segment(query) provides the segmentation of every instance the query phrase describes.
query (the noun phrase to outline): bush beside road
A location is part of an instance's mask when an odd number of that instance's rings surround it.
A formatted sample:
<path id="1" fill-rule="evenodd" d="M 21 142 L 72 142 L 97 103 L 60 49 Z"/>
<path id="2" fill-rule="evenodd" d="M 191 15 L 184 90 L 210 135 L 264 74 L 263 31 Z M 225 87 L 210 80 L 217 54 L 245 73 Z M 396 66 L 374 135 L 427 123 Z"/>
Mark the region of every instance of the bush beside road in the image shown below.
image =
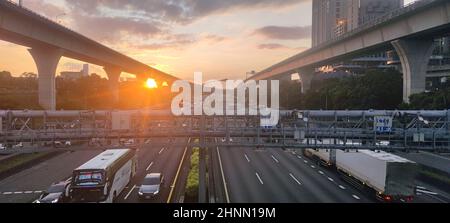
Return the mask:
<path id="1" fill-rule="evenodd" d="M 41 152 L 39 153 L 27 153 L 14 155 L 4 159 L 0 160 L 0 180 L 30 167 L 51 158 L 57 155 L 61 154 L 61 152 Z"/>

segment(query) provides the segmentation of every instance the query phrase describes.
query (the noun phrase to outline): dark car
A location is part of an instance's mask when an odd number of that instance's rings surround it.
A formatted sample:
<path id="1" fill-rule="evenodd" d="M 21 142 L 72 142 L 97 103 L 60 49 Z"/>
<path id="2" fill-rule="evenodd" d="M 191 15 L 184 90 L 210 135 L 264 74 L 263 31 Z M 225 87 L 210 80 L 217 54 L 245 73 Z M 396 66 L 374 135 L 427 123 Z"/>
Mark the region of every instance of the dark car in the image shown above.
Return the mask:
<path id="1" fill-rule="evenodd" d="M 50 186 L 34 203 L 63 203 L 67 201 L 67 197 L 66 195 L 68 190 L 69 184 L 66 180 L 65 182 L 56 183 Z"/>
<path id="2" fill-rule="evenodd" d="M 140 199 L 151 199 L 159 195 L 161 188 L 162 185 L 164 181 L 164 176 L 160 173 L 151 173 L 146 176 L 140 188 L 138 193 Z"/>

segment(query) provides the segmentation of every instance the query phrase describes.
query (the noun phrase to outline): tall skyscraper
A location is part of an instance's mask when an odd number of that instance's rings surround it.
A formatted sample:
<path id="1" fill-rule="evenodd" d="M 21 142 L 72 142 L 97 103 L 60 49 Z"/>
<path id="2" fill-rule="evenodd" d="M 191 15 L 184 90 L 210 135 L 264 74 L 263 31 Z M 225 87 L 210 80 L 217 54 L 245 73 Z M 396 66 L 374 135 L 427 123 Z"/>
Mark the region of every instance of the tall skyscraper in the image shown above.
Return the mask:
<path id="1" fill-rule="evenodd" d="M 356 28 L 363 23 L 378 17 L 390 11 L 403 6 L 405 0 L 313 0 L 312 38 L 312 48 L 335 37 L 343 34 Z"/>
<path id="2" fill-rule="evenodd" d="M 313 0 L 312 38 L 312 46 L 314 47 L 318 45 L 331 39 L 336 36 L 336 32 L 345 32 L 347 29 L 347 25 L 346 21 L 347 15 L 347 0 Z"/>
<path id="3" fill-rule="evenodd" d="M 362 24 L 369 21 L 382 16 L 390 11 L 397 9 L 403 6 L 404 4 L 404 0 L 360 0 L 360 23 Z"/>

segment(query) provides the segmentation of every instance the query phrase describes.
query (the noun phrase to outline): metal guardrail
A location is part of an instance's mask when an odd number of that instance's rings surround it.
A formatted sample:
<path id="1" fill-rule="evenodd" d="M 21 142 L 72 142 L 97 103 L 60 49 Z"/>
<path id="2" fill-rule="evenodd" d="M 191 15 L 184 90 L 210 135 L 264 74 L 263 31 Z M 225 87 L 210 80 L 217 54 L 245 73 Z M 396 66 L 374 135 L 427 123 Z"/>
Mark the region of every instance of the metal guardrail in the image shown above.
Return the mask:
<path id="1" fill-rule="evenodd" d="M 191 137 L 200 139 L 199 144 L 211 143 L 212 139 L 219 138 L 224 139 L 217 145 L 239 147 L 329 148 L 351 148 L 388 150 L 397 149 L 438 150 L 450 151 L 450 110 L 436 111 L 383 111 L 379 110 L 357 111 L 282 111 L 279 123 L 275 126 L 261 127 L 261 117 L 255 116 L 187 116 L 175 117 L 168 111 L 152 111 L 137 110 L 133 111 L 67 111 L 55 112 L 33 111 L 0 111 L 0 117 L 3 127 L 0 131 L 0 143 L 12 145 L 23 142 L 37 143 L 68 140 L 89 141 L 93 139 L 107 141 L 119 141 L 119 139 L 176 138 L 182 138 Z M 379 117 L 386 117 L 392 121 L 389 131 L 379 132 L 375 127 L 375 121 Z M 122 122 L 126 123 L 124 128 L 113 127 Z M 116 117 L 128 117 L 123 120 Z"/>

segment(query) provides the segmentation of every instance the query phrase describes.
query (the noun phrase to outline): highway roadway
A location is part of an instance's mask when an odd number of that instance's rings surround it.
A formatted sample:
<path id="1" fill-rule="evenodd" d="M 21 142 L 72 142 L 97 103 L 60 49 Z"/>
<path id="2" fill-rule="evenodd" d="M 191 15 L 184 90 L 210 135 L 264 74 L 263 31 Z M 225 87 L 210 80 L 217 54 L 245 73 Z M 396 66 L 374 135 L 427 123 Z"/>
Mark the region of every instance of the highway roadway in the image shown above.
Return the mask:
<path id="1" fill-rule="evenodd" d="M 86 151 L 68 152 L 50 159 L 0 181 L 0 203 L 30 203 L 37 199 L 41 193 L 45 190 L 53 183 L 68 179 L 71 175 L 73 170 L 103 151 L 99 150 L 92 150 L 90 151 Z"/>
<path id="2" fill-rule="evenodd" d="M 226 196 L 228 196 L 228 200 L 233 203 L 310 203 L 367 203 L 374 202 L 374 200 L 356 190 L 346 183 L 341 180 L 337 174 L 332 171 L 315 164 L 298 152 L 286 151 L 279 149 L 272 149 L 258 150 L 246 148 L 216 148 L 218 156 L 222 163 L 224 176 L 223 181 Z"/>
<path id="3" fill-rule="evenodd" d="M 73 170 L 102 152 L 100 148 L 99 150 L 87 150 L 72 152 L 68 152 L 50 159 L 11 176 L 0 181 L 0 203 L 30 203 L 37 199 L 41 193 L 49 187 L 53 183 L 61 181 L 70 177 Z M 138 203 L 137 189 L 147 173 L 154 172 L 160 172 L 164 174 L 166 183 L 163 188 L 160 196 L 149 202 L 159 202 L 163 203 L 167 202 L 176 175 L 186 148 L 179 148 L 171 147 L 170 144 L 175 141 L 169 139 L 153 139 L 148 144 L 144 144 L 139 148 L 137 153 L 138 163 L 138 169 L 137 174 L 129 185 L 119 196 L 116 202 L 131 203 Z M 168 145 L 165 147 L 152 147 L 152 142 Z M 172 196 L 173 200 L 178 190 L 173 189 Z M 188 141 L 183 139 L 179 139 L 179 141 Z"/>
<path id="4" fill-rule="evenodd" d="M 117 202 L 122 203 L 168 203 L 173 202 L 176 197 L 177 190 L 176 189 L 178 185 L 184 185 L 179 179 L 182 168 L 184 168 L 181 162 L 189 158 L 187 152 L 189 148 L 185 147 L 184 148 L 171 146 L 171 143 L 176 142 L 171 139 L 153 139 L 160 141 L 166 141 L 166 146 L 160 147 L 153 147 L 151 142 L 141 147 L 138 152 L 138 167 L 137 174 L 129 185 L 121 194 L 118 198 Z M 142 183 L 145 176 L 150 173 L 162 173 L 164 176 L 164 183 L 158 196 L 151 200 L 140 201 L 138 195 L 139 188 Z M 180 142 L 181 141 L 188 143 L 188 139 L 176 139 Z M 158 144 L 163 144 L 165 143 L 158 142 Z"/>
<path id="5" fill-rule="evenodd" d="M 341 180 L 335 171 L 317 165 L 297 151 L 277 149 L 223 148 L 210 148 L 208 153 L 210 169 L 208 174 L 210 195 L 209 202 L 224 203 L 228 202 L 235 203 L 367 203 L 376 202 L 374 198 L 355 189 L 345 181 Z M 116 202 L 123 203 L 137 203 L 141 202 L 156 203 L 177 202 L 181 196 L 188 167 L 190 148 L 172 146 L 173 142 L 182 143 L 187 143 L 189 139 L 169 139 L 153 139 L 139 147 L 137 152 L 138 164 L 137 174 L 126 188 L 119 196 Z M 0 181 L 0 203 L 27 203 L 32 202 L 53 183 L 66 179 L 71 176 L 73 170 L 103 151 L 99 149 L 68 152 L 43 162 Z M 163 173 L 165 177 L 165 182 L 159 196 L 152 200 L 142 202 L 138 198 L 138 190 L 144 178 L 147 173 Z M 415 202 L 423 202 L 428 203 L 449 201 L 447 197 L 442 197 L 443 192 L 438 191 L 429 185 L 421 185 L 426 186 L 417 197 Z M 432 189 L 429 193 L 426 189 Z"/>

